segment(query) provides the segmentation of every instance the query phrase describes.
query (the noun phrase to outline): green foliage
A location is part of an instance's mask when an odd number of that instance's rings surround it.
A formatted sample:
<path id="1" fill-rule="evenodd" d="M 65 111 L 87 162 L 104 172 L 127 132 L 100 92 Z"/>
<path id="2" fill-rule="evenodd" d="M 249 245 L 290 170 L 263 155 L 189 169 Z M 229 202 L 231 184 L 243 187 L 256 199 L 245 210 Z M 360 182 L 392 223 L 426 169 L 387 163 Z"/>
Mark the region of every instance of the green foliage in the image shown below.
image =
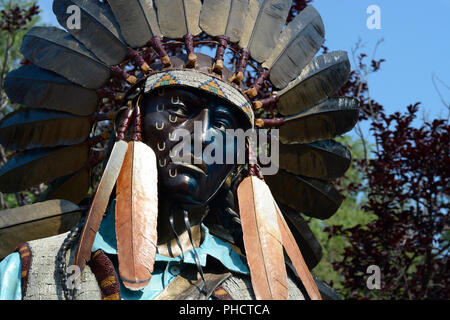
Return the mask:
<path id="1" fill-rule="evenodd" d="M 329 233 L 324 230 L 325 228 L 338 225 L 347 228 L 351 228 L 359 224 L 364 225 L 375 219 L 375 216 L 368 214 L 361 209 L 367 197 L 367 190 L 360 188 L 354 192 L 347 191 L 350 184 L 356 185 L 363 184 L 364 174 L 361 170 L 356 161 L 352 161 L 352 164 L 345 177 L 340 179 L 339 183 L 342 194 L 346 197 L 339 211 L 331 218 L 324 221 L 316 219 L 311 219 L 309 225 L 312 230 L 323 247 L 323 257 L 320 263 L 313 271 L 318 278 L 330 284 L 338 291 L 343 288 L 342 283 L 343 278 L 333 269 L 332 263 L 341 261 L 344 248 L 350 243 L 343 237 L 329 237 Z M 361 140 L 347 136 L 335 140 L 348 147 L 351 151 L 353 159 L 361 159 L 365 156 Z"/>

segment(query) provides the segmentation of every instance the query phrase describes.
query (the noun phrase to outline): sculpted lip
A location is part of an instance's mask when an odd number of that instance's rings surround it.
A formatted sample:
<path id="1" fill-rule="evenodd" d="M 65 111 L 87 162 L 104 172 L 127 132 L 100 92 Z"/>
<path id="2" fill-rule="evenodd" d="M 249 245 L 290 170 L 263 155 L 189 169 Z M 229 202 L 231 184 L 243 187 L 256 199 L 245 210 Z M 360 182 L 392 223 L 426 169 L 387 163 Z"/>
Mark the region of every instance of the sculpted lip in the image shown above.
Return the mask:
<path id="1" fill-rule="evenodd" d="M 208 169 L 206 163 L 200 158 L 195 158 L 194 154 L 189 154 L 188 157 L 190 157 L 190 163 L 184 162 L 173 162 L 171 158 L 172 163 L 176 164 L 176 165 L 190 169 L 199 173 L 205 176 L 209 175 L 208 174 Z M 201 163 L 195 163 L 198 162 L 198 160 L 201 160 Z"/>

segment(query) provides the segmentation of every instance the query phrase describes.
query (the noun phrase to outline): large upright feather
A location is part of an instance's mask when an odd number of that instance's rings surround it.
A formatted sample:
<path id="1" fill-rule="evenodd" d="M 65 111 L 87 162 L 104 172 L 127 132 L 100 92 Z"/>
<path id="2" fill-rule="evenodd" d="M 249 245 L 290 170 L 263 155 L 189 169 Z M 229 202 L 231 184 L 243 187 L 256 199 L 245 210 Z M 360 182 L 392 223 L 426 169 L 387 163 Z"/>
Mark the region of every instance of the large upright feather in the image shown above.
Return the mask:
<path id="1" fill-rule="evenodd" d="M 280 128 L 280 141 L 285 144 L 305 143 L 309 143 L 321 140 L 330 139 L 347 132 L 353 129 L 357 122 L 359 117 L 359 101 L 352 98 L 333 98 L 303 112 L 293 116 L 285 118 L 285 122 Z"/>
<path id="2" fill-rule="evenodd" d="M 49 237 L 66 232 L 73 228 L 80 220 L 82 213 L 78 206 L 68 201 L 62 200 L 50 200 L 52 201 L 41 202 L 12 209 L 8 209 L 0 212 L 0 259 L 2 259 L 13 251 L 18 244 L 30 241 Z"/>
<path id="3" fill-rule="evenodd" d="M 274 204 L 274 200 L 268 187 L 263 181 L 256 177 L 247 177 L 238 187 L 239 208 L 242 225 L 246 255 L 250 270 L 252 286 L 257 299 L 270 300 L 284 300 L 288 298 L 288 291 L 287 276 L 284 261 L 281 233 L 278 226 L 276 210 Z"/>
<path id="4" fill-rule="evenodd" d="M 72 145 L 80 143 L 86 140 L 90 134 L 93 122 L 91 117 L 81 117 L 65 113 L 47 110 L 31 109 L 21 109 L 8 115 L 0 121 L 0 143 L 4 148 L 18 150 L 66 145 Z"/>
<path id="5" fill-rule="evenodd" d="M 253 59 L 261 63 L 265 61 L 270 55 L 272 51 L 275 47 L 283 27 L 284 27 L 292 4 L 292 0 L 250 0 L 248 14 L 245 19 L 245 23 L 240 42 L 240 47 L 249 49 Z"/>
<path id="6" fill-rule="evenodd" d="M 200 17 L 200 26 L 207 34 L 215 37 L 216 36 L 224 35 L 230 38 L 230 42 L 238 42 L 240 39 L 244 25 L 244 21 L 249 5 L 249 0 L 204 0 Z"/>
<path id="7" fill-rule="evenodd" d="M 336 179 L 343 176 L 348 169 L 351 163 L 351 153 L 346 147 L 332 140 L 327 140 L 309 144 L 289 144 L 291 145 L 280 144 L 280 168 L 284 169 L 289 172 L 299 175 L 326 180 Z"/>
<path id="8" fill-rule="evenodd" d="M 277 42 L 277 45 L 268 59 L 262 66 L 270 70 L 270 79 L 276 88 L 284 88 L 301 73 L 303 69 L 313 58 L 320 48 L 324 40 L 324 25 L 319 13 L 312 7 L 308 6 L 295 17 L 282 32 Z"/>
<path id="9" fill-rule="evenodd" d="M 329 218 L 335 214 L 341 205 L 344 198 L 331 183 L 327 183 L 320 180 L 294 175 L 289 173 L 282 169 L 275 175 L 269 176 L 265 176 L 266 181 L 271 190 L 273 195 L 277 201 L 298 211 L 308 216 L 324 220 Z"/>
<path id="10" fill-rule="evenodd" d="M 54 0 L 53 5 L 53 10 L 61 26 L 66 29 L 88 49 L 92 51 L 101 61 L 108 65 L 115 65 L 120 63 L 125 59 L 127 52 L 127 47 L 123 41 L 120 33 L 120 29 L 109 6 L 106 2 L 87 0 Z M 79 11 L 81 18 L 80 25 L 68 25 L 73 23 L 73 16 Z"/>
<path id="11" fill-rule="evenodd" d="M 161 34 L 158 23 L 155 9 L 153 4 L 153 0 L 109 0 L 108 2 L 120 26 L 121 30 L 126 42 L 133 48 L 138 48 L 146 45 L 153 36 L 161 36 Z"/>
<path id="12" fill-rule="evenodd" d="M 130 141 L 120 174 L 117 181 L 116 194 L 116 234 L 120 276 L 125 286 L 131 290 L 139 290 L 147 286 L 150 281 L 156 254 L 157 238 L 157 220 L 158 210 L 157 183 L 157 171 L 156 156 L 152 149 L 143 142 Z"/>
<path id="13" fill-rule="evenodd" d="M 75 263 L 82 271 L 91 257 L 91 250 L 103 216 L 108 205 L 112 191 L 115 185 L 129 145 L 124 140 L 118 140 L 115 144 L 109 158 L 90 208 L 86 222 L 83 228 L 75 258 Z"/>
<path id="14" fill-rule="evenodd" d="M 274 203 L 276 208 L 277 216 L 277 221 L 281 234 L 283 245 L 289 257 L 309 296 L 313 300 L 322 300 L 320 293 L 312 276 L 305 262 L 302 254 L 280 210 L 275 202 Z"/>
<path id="15" fill-rule="evenodd" d="M 3 166 L 0 170 L 0 191 L 9 193 L 21 191 L 26 189 L 57 178 L 68 175 L 82 168 L 86 163 L 88 159 L 90 147 L 86 144 L 80 144 L 75 146 L 65 147 L 34 149 L 16 155 Z"/>
<path id="16" fill-rule="evenodd" d="M 279 101 L 277 104 L 279 112 L 284 115 L 292 115 L 307 109 L 316 104 L 323 101 L 334 94 L 348 81 L 350 73 L 350 63 L 346 51 L 336 51 L 319 56 L 306 66 L 300 75 L 285 88 L 283 90 L 273 93 L 279 96 Z"/>
<path id="17" fill-rule="evenodd" d="M 110 71 L 108 67 L 97 59 L 96 57 L 79 42 L 69 34 L 63 30 L 55 27 L 35 27 L 28 32 L 24 37 L 22 42 L 21 51 L 25 58 L 34 64 L 42 68 L 56 73 L 77 84 L 90 89 L 97 89 L 104 85 L 110 77 Z"/>
<path id="18" fill-rule="evenodd" d="M 179 39 L 187 34 L 191 34 L 195 36 L 201 33 L 199 22 L 200 14 L 202 6 L 201 0 L 154 0 L 157 10 L 158 20 L 161 32 L 164 36 L 173 39 Z"/>
<path id="19" fill-rule="evenodd" d="M 28 107 L 35 108 L 41 108 L 67 112 L 79 115 L 89 115 L 95 112 L 98 104 L 99 98 L 95 91 L 79 86 L 56 74 L 33 65 L 23 66 L 18 69 L 12 71 L 6 76 L 4 87 L 8 96 L 13 102 L 22 104 Z"/>

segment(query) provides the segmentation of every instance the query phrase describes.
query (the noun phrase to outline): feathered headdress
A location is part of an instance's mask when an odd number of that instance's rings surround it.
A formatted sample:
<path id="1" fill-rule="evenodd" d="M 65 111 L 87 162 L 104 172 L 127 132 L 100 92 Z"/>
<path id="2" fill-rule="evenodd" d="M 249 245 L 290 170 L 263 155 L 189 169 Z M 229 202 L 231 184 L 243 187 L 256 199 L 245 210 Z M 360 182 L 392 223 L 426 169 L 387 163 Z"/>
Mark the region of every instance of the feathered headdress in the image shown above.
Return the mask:
<path id="1" fill-rule="evenodd" d="M 24 38 L 21 50 L 28 64 L 9 73 L 5 81 L 5 89 L 11 100 L 26 107 L 7 116 L 0 123 L 0 141 L 4 147 L 20 151 L 0 169 L 0 191 L 17 192 L 44 182 L 53 181 L 46 199 L 65 199 L 77 203 L 88 193 L 90 170 L 105 157 L 93 147 L 107 138 L 107 134 L 93 135 L 100 128 L 99 121 L 114 119 L 119 109 L 125 107 L 122 120 L 115 132 L 116 141 L 109 157 L 90 209 L 77 253 L 77 262 L 82 268 L 90 258 L 91 247 L 115 185 L 117 194 L 117 210 L 116 231 L 118 235 L 119 269 L 126 286 L 136 290 L 146 285 L 151 277 L 156 245 L 157 188 L 156 161 L 153 150 L 141 141 L 140 101 L 142 94 L 166 86 L 185 86 L 207 91 L 228 100 L 234 108 L 243 114 L 252 128 L 279 128 L 280 152 L 280 169 L 277 175 L 262 177 L 254 152 L 249 146 L 249 175 L 238 187 L 239 206 L 245 245 L 255 296 L 260 299 L 287 299 L 288 293 L 284 249 L 312 299 L 321 298 L 299 248 L 308 255 L 308 265 L 313 268 L 320 258 L 320 252 L 306 227 L 292 211 L 325 220 L 335 213 L 343 200 L 330 181 L 343 175 L 350 165 L 351 157 L 348 149 L 331 139 L 352 129 L 358 120 L 359 103 L 353 98 L 331 98 L 349 79 L 350 65 L 346 52 L 338 51 L 315 57 L 324 42 L 324 27 L 320 16 L 314 8 L 308 6 L 286 25 L 293 0 L 111 0 L 107 1 L 53 0 L 53 10 L 59 22 L 67 31 L 52 27 L 34 27 Z M 204 44 L 216 46 L 216 54 L 206 69 L 194 49 Z M 224 56 L 227 48 L 239 56 L 234 73 L 228 76 L 224 69 Z M 67 28 L 67 22 L 71 17 L 68 8 L 74 5 L 80 9 L 81 28 Z M 174 64 L 166 48 L 183 48 L 187 51 L 183 65 Z M 17 225 L 7 219 L 14 213 L 0 215 L 0 229 Z M 259 74 L 253 84 L 245 81 L 248 67 Z M 125 140 L 128 127 L 133 127 L 132 139 Z M 273 114 L 268 120 L 254 115 Z M 61 205 L 60 215 L 67 212 L 67 205 Z M 283 215 L 278 205 L 288 208 Z"/>

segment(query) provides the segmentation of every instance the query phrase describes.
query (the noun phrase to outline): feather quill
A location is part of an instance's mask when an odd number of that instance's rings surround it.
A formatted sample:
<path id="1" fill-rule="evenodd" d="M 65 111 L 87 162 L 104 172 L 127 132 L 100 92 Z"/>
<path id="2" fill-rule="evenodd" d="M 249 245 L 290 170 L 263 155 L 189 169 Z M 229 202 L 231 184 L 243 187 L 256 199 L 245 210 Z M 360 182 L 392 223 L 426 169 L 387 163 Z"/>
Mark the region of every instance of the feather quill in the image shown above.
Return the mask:
<path id="1" fill-rule="evenodd" d="M 357 122 L 359 117 L 359 101 L 353 98 L 332 98 L 314 107 L 296 115 L 284 119 L 284 123 L 280 128 L 280 141 L 285 144 L 309 143 L 327 139 L 331 139 L 339 135 L 341 135 L 353 129 Z"/>
<path id="2" fill-rule="evenodd" d="M 128 146 L 128 150 L 125 157 L 124 162 L 117 181 L 116 194 L 116 233 L 120 276 L 124 284 L 128 289 L 136 291 L 146 287 L 150 281 L 156 254 L 157 238 L 157 219 L 158 209 L 156 156 L 152 149 L 143 142 L 131 141 Z"/>
<path id="3" fill-rule="evenodd" d="M 76 252 L 75 263 L 82 271 L 91 257 L 91 250 L 104 213 L 105 212 L 109 202 L 111 194 L 115 185 L 128 148 L 127 142 L 120 140 L 115 143 L 99 184 L 90 208 L 87 219 L 81 234 L 78 248 Z"/>
<path id="4" fill-rule="evenodd" d="M 269 189 L 265 183 L 256 177 L 248 177 L 238 186 L 238 194 L 240 214 L 244 238 L 244 243 L 247 259 L 249 265 L 252 285 L 256 298 L 260 300 L 284 300 L 288 298 L 288 292 L 287 275 L 285 267 L 281 235 L 278 226 L 276 210 L 274 206 L 274 202 Z"/>
<path id="5" fill-rule="evenodd" d="M 306 66 L 300 75 L 285 88 L 278 92 L 273 93 L 280 97 L 277 105 L 279 112 L 284 115 L 292 115 L 301 112 L 326 99 L 332 96 L 348 81 L 350 73 L 350 63 L 346 51 L 336 51 L 319 56 Z"/>
<path id="6" fill-rule="evenodd" d="M 123 35 L 127 43 L 134 48 L 138 48 L 146 45 L 153 36 L 161 36 L 161 35 L 153 2 L 153 0 L 136 0 L 132 1 L 128 0 L 109 0 L 108 2 L 120 26 Z"/>
<path id="7" fill-rule="evenodd" d="M 42 68 L 56 73 L 70 81 L 77 84 L 90 89 L 97 89 L 104 85 L 110 77 L 110 71 L 108 67 L 100 61 L 88 50 L 79 42 L 68 33 L 61 29 L 53 27 L 34 27 L 24 36 L 21 48 L 21 52 L 27 60 Z"/>
<path id="8" fill-rule="evenodd" d="M 199 21 L 202 5 L 201 0 L 154 0 L 157 10 L 158 21 L 162 35 L 172 39 L 181 39 L 184 35 L 189 34 L 196 36 L 202 32 L 199 25 Z"/>
<path id="9" fill-rule="evenodd" d="M 53 5 L 53 11 L 56 16 L 59 23 L 65 29 L 88 49 L 94 53 L 102 62 L 109 66 L 115 65 L 120 63 L 125 59 L 128 49 L 121 36 L 119 27 L 109 6 L 106 2 L 81 0 L 54 0 Z M 80 27 L 68 25 L 73 22 L 73 15 L 75 11 L 72 10 L 79 10 L 81 16 Z"/>
<path id="10" fill-rule="evenodd" d="M 282 32 L 277 42 L 277 44 L 271 55 L 263 65 L 263 67 L 270 70 L 270 79 L 276 88 L 284 88 L 301 73 L 304 67 L 310 62 L 321 47 L 324 41 L 324 25 L 319 13 L 313 7 L 308 6 L 295 17 Z"/>
<path id="11" fill-rule="evenodd" d="M 31 108 L 40 108 L 66 112 L 83 116 L 90 115 L 96 111 L 99 100 L 99 98 L 94 90 L 90 90 L 74 84 L 66 79 L 56 74 L 33 65 L 28 65 L 19 68 L 10 72 L 6 77 L 4 87 L 8 96 L 13 102 L 21 104 Z"/>
<path id="12" fill-rule="evenodd" d="M 240 47 L 249 49 L 253 59 L 260 63 L 262 63 L 268 58 L 275 47 L 283 27 L 284 27 L 292 4 L 292 0 L 250 0 L 248 13 L 245 19 L 245 23 L 240 42 Z"/>
<path id="13" fill-rule="evenodd" d="M 322 300 L 320 293 L 310 272 L 305 262 L 301 252 L 280 210 L 274 200 L 274 205 L 276 209 L 277 217 L 277 221 L 281 234 L 282 242 L 285 249 L 293 265 L 305 288 L 311 300 Z"/>
<path id="14" fill-rule="evenodd" d="M 265 176 L 265 181 L 270 188 L 276 201 L 296 210 L 308 216 L 323 220 L 328 219 L 335 214 L 341 205 L 344 198 L 331 183 L 324 182 L 320 180 L 300 176 L 296 176 L 281 169 L 276 175 L 270 176 Z"/>
<path id="15" fill-rule="evenodd" d="M 200 26 L 205 33 L 214 37 L 222 35 L 229 37 L 231 42 L 237 42 L 241 39 L 242 30 L 244 26 L 244 21 L 249 5 L 249 0 L 204 0 L 200 17 Z"/>

